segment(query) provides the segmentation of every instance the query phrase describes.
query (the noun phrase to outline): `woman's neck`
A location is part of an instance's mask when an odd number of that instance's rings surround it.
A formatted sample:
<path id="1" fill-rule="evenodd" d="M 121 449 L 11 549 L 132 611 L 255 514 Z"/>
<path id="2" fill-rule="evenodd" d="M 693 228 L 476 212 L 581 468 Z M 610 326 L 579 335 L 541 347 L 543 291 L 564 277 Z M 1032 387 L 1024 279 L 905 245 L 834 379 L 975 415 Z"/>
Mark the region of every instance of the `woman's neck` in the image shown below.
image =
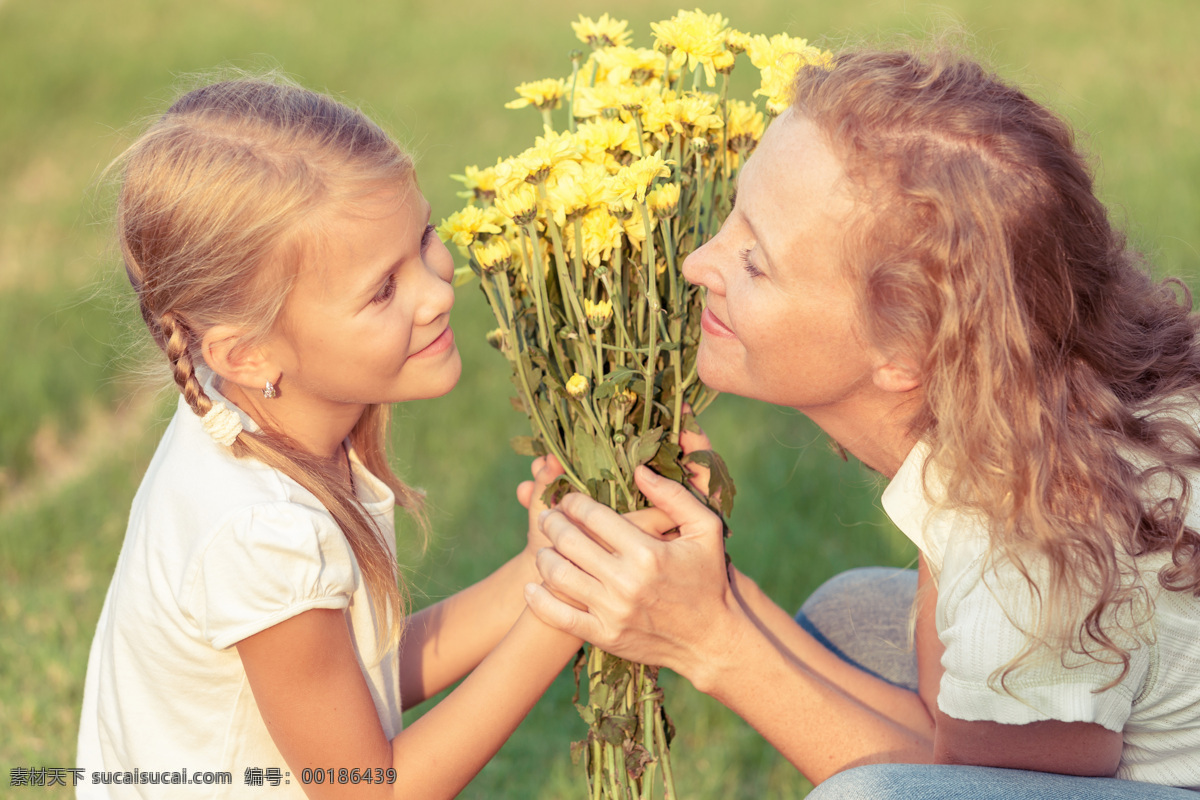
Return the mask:
<path id="1" fill-rule="evenodd" d="M 836 442 L 870 468 L 882 474 L 889 479 L 893 478 L 917 441 L 911 432 L 911 423 L 920 402 L 920 390 L 904 393 L 874 394 L 850 406 L 799 409 Z"/>

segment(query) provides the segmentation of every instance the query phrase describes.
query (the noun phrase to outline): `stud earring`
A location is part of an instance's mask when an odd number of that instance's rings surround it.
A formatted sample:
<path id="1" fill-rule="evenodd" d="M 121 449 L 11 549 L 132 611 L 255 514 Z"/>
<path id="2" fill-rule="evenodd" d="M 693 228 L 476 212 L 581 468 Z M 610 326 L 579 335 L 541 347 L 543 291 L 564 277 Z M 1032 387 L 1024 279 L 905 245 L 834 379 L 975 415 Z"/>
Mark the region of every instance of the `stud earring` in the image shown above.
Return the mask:
<path id="1" fill-rule="evenodd" d="M 262 391 L 263 397 L 267 399 L 273 399 L 278 396 L 278 392 L 275 386 L 271 381 L 267 380 Z"/>

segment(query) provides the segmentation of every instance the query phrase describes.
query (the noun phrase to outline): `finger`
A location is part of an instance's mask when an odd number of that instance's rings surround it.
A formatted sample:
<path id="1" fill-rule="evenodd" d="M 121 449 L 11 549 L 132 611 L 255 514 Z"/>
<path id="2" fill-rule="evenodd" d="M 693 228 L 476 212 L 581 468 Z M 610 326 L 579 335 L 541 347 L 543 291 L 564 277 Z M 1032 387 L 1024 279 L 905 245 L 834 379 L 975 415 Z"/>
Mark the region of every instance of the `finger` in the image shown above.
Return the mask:
<path id="1" fill-rule="evenodd" d="M 527 499 L 521 503 L 534 514 L 539 513 L 547 508 L 542 499 L 547 488 L 560 476 L 565 472 L 561 464 L 553 455 L 541 457 L 535 460 L 532 467 L 534 480 L 530 482 L 523 482 L 518 489 L 518 493 L 525 484 L 529 484 Z"/>
<path id="2" fill-rule="evenodd" d="M 679 527 L 681 536 L 712 535 L 720 537 L 723 529 L 721 521 L 711 510 L 695 497 L 681 484 L 663 477 L 642 465 L 635 470 L 635 480 L 639 488 L 647 498 Z"/>
<path id="3" fill-rule="evenodd" d="M 677 524 L 661 509 L 652 507 L 625 513 L 625 519 L 640 529 L 645 533 L 661 539 L 671 539 L 678 534 Z"/>
<path id="4" fill-rule="evenodd" d="M 581 493 L 573 493 L 565 496 L 556 509 L 564 514 L 593 540 L 608 551 L 620 555 L 628 555 L 653 544 L 654 540 L 648 537 L 638 528 L 627 521 L 621 514 Z"/>
<path id="5" fill-rule="evenodd" d="M 529 509 L 534 493 L 535 485 L 533 481 L 523 481 L 518 486 L 516 490 L 517 499 L 524 508 Z"/>
<path id="6" fill-rule="evenodd" d="M 557 510 L 551 510 L 543 513 L 539 520 L 540 527 L 557 551 L 586 572 L 595 575 L 604 568 L 604 560 L 611 558 L 610 552 L 588 534 L 575 525 L 569 517 Z"/>
<path id="7" fill-rule="evenodd" d="M 595 639 L 596 622 L 589 614 L 576 608 L 557 598 L 543 586 L 535 583 L 530 583 L 525 586 L 524 594 L 528 606 L 533 613 L 546 624 L 590 642 Z"/>
<path id="8" fill-rule="evenodd" d="M 562 599 L 576 605 L 587 608 L 593 604 L 603 589 L 599 581 L 554 549 L 550 548 L 542 548 L 536 555 L 535 564 L 546 587 Z"/>

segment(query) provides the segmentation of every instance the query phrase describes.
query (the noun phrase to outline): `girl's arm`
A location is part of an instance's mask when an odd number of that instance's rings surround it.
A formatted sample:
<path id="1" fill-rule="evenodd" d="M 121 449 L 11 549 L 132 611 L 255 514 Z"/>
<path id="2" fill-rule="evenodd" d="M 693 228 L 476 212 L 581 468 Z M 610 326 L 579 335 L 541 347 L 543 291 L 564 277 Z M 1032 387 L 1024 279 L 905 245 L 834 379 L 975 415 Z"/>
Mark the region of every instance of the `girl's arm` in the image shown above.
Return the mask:
<path id="1" fill-rule="evenodd" d="M 309 797 L 454 797 L 495 753 L 581 645 L 578 639 L 550 628 L 526 611 L 465 681 L 412 726 L 388 742 L 354 652 L 343 611 L 311 609 L 239 642 L 237 647 L 260 712 L 273 739 L 291 770 L 290 781 L 299 782 L 304 768 L 378 770 L 395 769 L 395 784 L 311 784 L 303 787 Z"/>
<path id="2" fill-rule="evenodd" d="M 528 542 L 522 552 L 483 580 L 409 617 L 399 655 L 400 679 L 403 706 L 406 710 L 433 696 L 474 669 L 510 629 L 526 607 L 522 592 L 525 583 L 540 580 L 535 563 L 536 550 L 550 545 L 536 523 L 545 506 L 540 499 L 545 489 L 563 470 L 555 459 L 539 458 L 532 463 L 533 480 L 523 483 L 518 489 L 518 499 L 529 511 Z"/>
<path id="3" fill-rule="evenodd" d="M 476 667 L 510 629 L 525 607 L 522 588 L 526 582 L 539 580 L 532 554 L 524 551 L 483 580 L 409 617 L 406 624 L 399 656 L 400 687 L 403 707 L 408 709 L 435 695 Z"/>

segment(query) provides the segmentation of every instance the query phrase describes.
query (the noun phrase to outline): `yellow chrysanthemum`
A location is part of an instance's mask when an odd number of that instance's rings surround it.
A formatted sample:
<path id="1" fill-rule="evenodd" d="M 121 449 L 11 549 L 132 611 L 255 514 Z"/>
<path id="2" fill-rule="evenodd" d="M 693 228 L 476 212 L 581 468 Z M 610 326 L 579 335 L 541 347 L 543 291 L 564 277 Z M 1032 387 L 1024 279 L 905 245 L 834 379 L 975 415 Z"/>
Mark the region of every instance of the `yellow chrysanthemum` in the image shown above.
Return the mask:
<path id="1" fill-rule="evenodd" d="M 537 81 L 523 83 L 516 87 L 519 98 L 505 104 L 506 108 L 517 109 L 532 105 L 541 110 L 550 110 L 558 108 L 566 91 L 565 82 L 561 79 L 546 79 Z"/>
<path id="2" fill-rule="evenodd" d="M 469 206 L 452 214 L 439 225 L 437 231 L 443 241 L 452 242 L 465 252 L 482 234 L 499 234 L 503 231 L 496 222 L 495 218 L 477 206 Z"/>
<path id="3" fill-rule="evenodd" d="M 655 35 L 657 49 L 672 52 L 672 66 L 685 66 L 689 72 L 699 66 L 704 66 L 707 84 L 714 87 L 716 70 L 713 59 L 726 48 L 725 42 L 728 20 L 719 14 L 707 15 L 698 9 L 691 12 L 681 10 L 677 15 L 669 20 L 650 24 Z"/>
<path id="4" fill-rule="evenodd" d="M 584 397 L 588 391 L 588 379 L 579 373 L 575 373 L 567 382 L 565 386 L 566 392 L 572 397 L 578 399 Z"/>
<path id="5" fill-rule="evenodd" d="M 727 112 L 727 147 L 732 151 L 739 154 L 744 154 L 750 151 L 761 138 L 765 129 L 765 120 L 761 111 L 753 104 L 737 100 L 731 100 L 728 105 Z"/>
<path id="6" fill-rule="evenodd" d="M 777 34 L 770 37 L 759 35 L 751 38 L 746 51 L 752 63 L 761 71 L 761 86 L 753 95 L 766 97 L 766 107 L 769 114 L 778 115 L 790 105 L 792 97 L 792 83 L 798 70 L 804 66 L 811 64 L 829 67 L 832 63 L 832 54 L 809 45 L 806 39 L 791 36 L 787 34 Z"/>
<path id="7" fill-rule="evenodd" d="M 716 95 L 709 93 L 688 92 L 678 97 L 673 106 L 673 125 L 677 131 L 689 136 L 703 135 L 723 127 L 723 121 L 719 112 L 719 99 Z"/>
<path id="8" fill-rule="evenodd" d="M 507 240 L 499 236 L 493 236 L 483 243 L 474 245 L 474 255 L 482 270 L 486 272 L 495 272 L 506 271 L 511 265 L 513 261 L 513 252 Z"/>
<path id="9" fill-rule="evenodd" d="M 717 54 L 713 58 L 713 65 L 716 72 L 727 75 L 732 72 L 736 63 L 735 54 L 728 49 Z"/>
<path id="10" fill-rule="evenodd" d="M 726 44 L 729 50 L 736 55 L 746 51 L 751 45 L 752 36 L 746 33 L 733 29 L 726 30 Z"/>
<path id="11" fill-rule="evenodd" d="M 497 193 L 502 194 L 510 193 L 520 182 L 524 181 L 535 184 L 544 183 L 550 176 L 551 170 L 560 167 L 564 162 L 577 161 L 583 156 L 583 145 L 570 133 L 562 133 L 548 132 L 535 139 L 535 144 L 517 156 L 501 162 L 496 166 L 497 182 Z"/>
<path id="12" fill-rule="evenodd" d="M 581 124 L 577 127 L 576 134 L 589 156 L 598 153 L 605 153 L 614 157 L 619 161 L 623 159 L 624 154 L 639 154 L 639 143 L 636 127 L 632 124 L 619 119 L 597 118 Z M 604 162 L 612 167 L 612 162 L 605 160 Z"/>
<path id="13" fill-rule="evenodd" d="M 596 208 L 602 208 L 614 198 L 614 192 L 607 169 L 601 164 L 588 162 L 579 165 L 578 169 L 560 172 L 547 181 L 546 188 L 548 204 L 548 211 L 560 227 L 564 226 L 569 218 L 584 214 Z"/>
<path id="14" fill-rule="evenodd" d="M 609 213 L 620 222 L 626 239 L 634 251 L 640 252 L 647 237 L 644 214 L 640 213 L 627 212 L 622 214 L 617 214 L 614 209 L 610 208 Z M 658 225 L 658 219 L 651 215 L 650 219 L 651 233 Z"/>
<path id="15" fill-rule="evenodd" d="M 675 162 L 662 159 L 659 155 L 649 155 L 644 158 L 638 159 L 620 170 L 615 177 L 614 187 L 618 196 L 623 199 L 634 198 L 640 203 L 644 201 L 647 192 L 655 180 L 660 177 L 669 177 L 671 173 L 670 167 Z"/>
<path id="16" fill-rule="evenodd" d="M 661 88 L 655 80 L 645 85 L 603 83 L 592 86 L 580 86 L 577 90 L 573 105 L 574 117 L 583 120 L 606 116 L 606 112 L 611 112 L 624 121 L 632 121 L 631 109 L 638 109 L 660 96 Z"/>
<path id="17" fill-rule="evenodd" d="M 584 302 L 584 311 L 589 324 L 593 329 L 600 330 L 604 328 L 613 318 L 613 305 L 611 300 L 603 300 L 595 303 L 585 297 Z"/>
<path id="18" fill-rule="evenodd" d="M 674 216 L 677 212 L 680 196 L 680 186 L 675 183 L 667 183 L 651 191 L 647 196 L 647 204 L 656 218 L 666 219 Z"/>
<path id="19" fill-rule="evenodd" d="M 519 225 L 526 225 L 536 216 L 538 208 L 538 195 L 536 187 L 522 179 L 505 192 L 497 194 L 494 201 L 495 208 Z"/>
<path id="20" fill-rule="evenodd" d="M 466 191 L 457 193 L 458 197 L 472 198 L 490 202 L 495 195 L 496 185 L 496 178 L 495 167 L 480 169 L 476 166 L 467 166 L 462 175 L 450 175 L 452 179 L 464 184 Z"/>
<path id="21" fill-rule="evenodd" d="M 568 254 L 573 256 L 577 249 L 582 261 L 595 268 L 610 258 L 614 249 L 621 246 L 623 230 L 622 224 L 603 209 L 594 209 L 579 219 L 581 238 L 577 243 L 574 224 L 564 227 L 566 233 L 565 242 Z"/>
<path id="22" fill-rule="evenodd" d="M 631 40 L 631 36 L 627 31 L 628 22 L 624 20 L 617 20 L 604 13 L 599 20 L 593 20 L 580 14 L 579 21 L 570 23 L 580 41 L 595 47 L 627 46 Z"/>
<path id="23" fill-rule="evenodd" d="M 594 58 L 602 70 L 604 82 L 618 85 L 627 83 L 642 84 L 661 78 L 665 66 L 662 54 L 652 49 L 623 47 L 614 47 L 595 52 Z"/>

